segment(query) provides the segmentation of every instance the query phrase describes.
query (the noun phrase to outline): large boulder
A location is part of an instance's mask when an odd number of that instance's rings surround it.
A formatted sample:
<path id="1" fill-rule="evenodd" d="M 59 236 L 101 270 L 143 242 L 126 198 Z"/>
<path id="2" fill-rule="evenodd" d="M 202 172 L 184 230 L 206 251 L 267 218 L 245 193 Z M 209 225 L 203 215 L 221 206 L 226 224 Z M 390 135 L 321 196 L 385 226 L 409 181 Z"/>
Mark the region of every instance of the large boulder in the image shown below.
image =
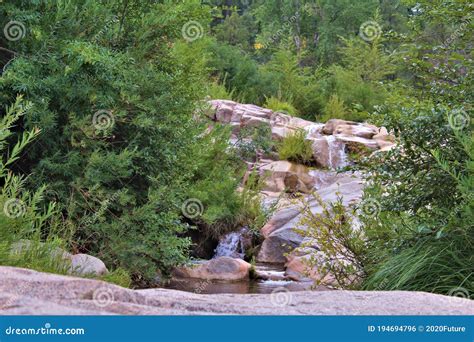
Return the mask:
<path id="1" fill-rule="evenodd" d="M 178 278 L 191 278 L 207 280 L 221 280 L 232 281 L 248 279 L 251 265 L 243 260 L 229 257 L 219 257 L 214 259 L 213 259 L 196 264 L 177 268 L 173 272 L 173 277 Z"/>
<path id="2" fill-rule="evenodd" d="M 70 272 L 71 274 L 82 275 L 88 275 L 99 276 L 107 274 L 108 272 L 107 268 L 103 261 L 93 256 L 86 254 L 75 254 L 77 255 L 72 255 L 70 259 L 71 263 Z"/>
<path id="3" fill-rule="evenodd" d="M 276 141 L 280 141 L 284 139 L 286 137 L 294 132 L 294 130 L 286 126 L 276 125 L 275 125 L 271 127 L 272 133 L 272 139 Z"/>
<path id="4" fill-rule="evenodd" d="M 337 119 L 330 119 L 325 125 L 323 129 L 323 133 L 329 135 L 341 135 L 354 136 L 363 138 L 370 139 L 378 133 L 378 128 L 375 126 L 367 124 L 363 124 L 350 121 L 343 120 Z"/>
<path id="5" fill-rule="evenodd" d="M 348 126 L 357 125 L 357 123 L 355 122 L 338 119 L 331 119 L 327 121 L 322 130 L 323 133 L 327 135 L 332 135 L 338 127 L 343 126 L 347 127 Z"/>
<path id="6" fill-rule="evenodd" d="M 264 191 L 277 192 L 282 192 L 286 191 L 291 192 L 301 192 L 306 193 L 311 192 L 315 182 L 309 174 L 309 169 L 303 165 L 292 163 L 288 161 L 275 161 L 263 165 L 259 168 L 260 172 L 265 178 L 265 186 Z"/>
<path id="7" fill-rule="evenodd" d="M 361 149 L 362 148 L 373 151 L 379 149 L 379 144 L 377 140 L 369 139 L 361 137 L 355 136 L 340 135 L 336 135 L 335 137 L 339 142 L 344 143 L 350 153 L 351 149 L 352 150 L 356 151 Z"/>

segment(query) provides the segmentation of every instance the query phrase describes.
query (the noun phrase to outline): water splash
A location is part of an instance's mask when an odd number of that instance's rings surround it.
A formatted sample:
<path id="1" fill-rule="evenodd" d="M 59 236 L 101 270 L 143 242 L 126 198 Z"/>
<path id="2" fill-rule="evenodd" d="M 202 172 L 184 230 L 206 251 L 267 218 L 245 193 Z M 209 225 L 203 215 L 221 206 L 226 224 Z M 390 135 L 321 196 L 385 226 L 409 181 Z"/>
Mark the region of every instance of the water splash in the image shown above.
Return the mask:
<path id="1" fill-rule="evenodd" d="M 324 128 L 325 124 L 319 123 L 315 123 L 305 127 L 306 133 L 307 131 L 307 138 L 311 139 L 320 137 L 322 134 L 322 129 Z"/>
<path id="2" fill-rule="evenodd" d="M 215 250 L 214 258 L 225 256 L 244 259 L 245 253 L 245 234 L 248 233 L 248 229 L 244 227 L 238 231 L 229 233 L 223 236 L 220 240 Z"/>

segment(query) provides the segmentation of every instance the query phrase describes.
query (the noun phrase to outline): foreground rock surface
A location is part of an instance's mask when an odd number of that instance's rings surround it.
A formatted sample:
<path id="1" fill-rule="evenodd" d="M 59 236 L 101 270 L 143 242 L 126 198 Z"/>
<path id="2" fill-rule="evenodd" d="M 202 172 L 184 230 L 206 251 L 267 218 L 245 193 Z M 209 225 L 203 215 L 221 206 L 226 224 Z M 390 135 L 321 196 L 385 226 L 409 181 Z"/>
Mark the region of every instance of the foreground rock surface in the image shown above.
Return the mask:
<path id="1" fill-rule="evenodd" d="M 384 292 L 326 291 L 281 292 L 277 300 L 271 295 L 238 295 L 224 294 L 206 295 L 163 289 L 131 290 L 94 280 L 55 275 L 11 267 L 0 267 L 0 315 L 99 315 L 121 314 L 130 315 L 219 315 L 223 314 L 270 315 L 388 315 L 474 315 L 474 301 L 462 298 L 450 297 L 420 292 L 406 292 L 400 291 Z"/>

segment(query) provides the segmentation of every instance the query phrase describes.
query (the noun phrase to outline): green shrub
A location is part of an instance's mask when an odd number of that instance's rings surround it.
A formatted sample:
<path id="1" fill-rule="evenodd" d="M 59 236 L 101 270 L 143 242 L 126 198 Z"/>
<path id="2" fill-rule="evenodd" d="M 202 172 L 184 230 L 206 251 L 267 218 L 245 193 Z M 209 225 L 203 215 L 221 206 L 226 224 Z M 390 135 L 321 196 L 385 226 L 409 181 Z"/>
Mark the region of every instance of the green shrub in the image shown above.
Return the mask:
<path id="1" fill-rule="evenodd" d="M 331 96 L 325 107 L 324 114 L 322 121 L 325 122 L 330 119 L 347 119 L 347 110 L 344 104 L 344 101 L 340 99 L 337 95 L 331 95 Z"/>
<path id="2" fill-rule="evenodd" d="M 223 84 L 220 83 L 216 81 L 210 82 L 207 91 L 207 96 L 211 99 L 218 99 L 233 100 L 233 95 L 234 91 L 233 90 L 229 92 L 226 88 L 224 84 L 225 84 L 225 80 L 224 80 Z"/>
<path id="3" fill-rule="evenodd" d="M 39 184 L 48 183 L 52 190 L 45 195 L 45 202 L 55 197 L 74 250 L 92 254 L 102 259 L 110 269 L 123 268 L 129 272 L 135 284 L 144 285 L 152 283 L 158 269 L 167 272 L 176 265 L 187 260 L 191 241 L 183 237 L 192 223 L 183 214 L 181 208 L 185 200 L 191 197 L 200 198 L 206 208 L 203 218 L 210 225 L 225 225 L 238 210 L 237 195 L 230 196 L 238 183 L 233 166 L 226 165 L 228 157 L 213 154 L 202 156 L 197 150 L 205 154 L 214 141 L 200 138 L 207 127 L 194 117 L 196 107 L 205 97 L 207 78 L 204 55 L 196 53 L 206 41 L 186 42 L 181 27 L 191 20 L 199 21 L 204 29 L 210 21 L 209 11 L 196 0 L 178 3 L 137 3 L 126 13 L 114 3 L 68 3 L 59 7 L 52 3 L 24 2 L 0 6 L 0 17 L 28 17 L 29 32 L 42 32 L 38 35 L 27 35 L 18 42 L 8 42 L 6 47 L 18 51 L 18 57 L 13 59 L 0 79 L 0 106 L 11 102 L 19 92 L 34 104 L 36 110 L 23 118 L 22 127 L 29 128 L 37 126 L 44 132 L 30 148 L 27 156 L 15 171 L 25 170 L 32 173 L 25 185 L 30 189 L 37 189 Z M 43 233 L 46 237 L 53 227 L 45 226 Z M 213 157 L 216 167 L 207 169 Z M 111 20 L 124 15 L 123 21 Z"/>
<path id="4" fill-rule="evenodd" d="M 118 268 L 100 277 L 100 280 L 115 284 L 124 287 L 128 288 L 132 286 L 132 280 L 127 270 L 120 268 Z"/>
<path id="5" fill-rule="evenodd" d="M 461 287 L 472 293 L 474 286 L 472 267 L 474 261 L 473 196 L 473 172 L 474 144 L 471 132 L 458 131 L 450 127 L 448 119 L 452 112 L 441 106 L 433 107 L 429 104 L 412 104 L 412 108 L 386 108 L 379 114 L 384 115 L 386 127 L 397 133 L 400 147 L 391 151 L 385 156 L 379 156 L 370 166 L 372 186 L 366 189 L 366 198 L 376 210 L 373 214 L 360 216 L 367 242 L 368 261 L 366 268 L 368 277 L 365 284 L 366 289 L 407 290 L 419 290 L 449 294 L 451 290 Z"/>
<path id="6" fill-rule="evenodd" d="M 239 194 L 239 198 L 241 203 L 241 209 L 239 215 L 239 225 L 248 227 L 252 231 L 255 236 L 260 237 L 260 230 L 266 223 L 276 209 L 278 203 L 278 199 L 272 205 L 267 208 L 262 205 L 262 199 L 261 190 L 263 189 L 265 182 L 265 177 L 258 177 L 257 170 L 252 170 L 248 175 L 248 176 L 242 190 Z"/>
<path id="7" fill-rule="evenodd" d="M 193 164 L 195 169 L 192 176 L 186 198 L 191 199 L 197 199 L 201 205 L 201 214 L 191 219 L 192 223 L 196 224 L 204 236 L 218 237 L 232 230 L 238 225 L 237 218 L 241 204 L 236 191 L 243 173 L 243 164 L 229 148 L 230 130 L 228 126 L 222 126 L 216 125 L 210 133 L 196 139 L 195 147 L 190 147 L 189 162 Z"/>
<path id="8" fill-rule="evenodd" d="M 303 130 L 299 130 L 293 133 L 292 133 L 287 136 L 278 144 L 277 148 L 280 160 L 287 160 L 299 163 L 307 164 L 311 163 L 313 156 L 312 143 L 308 140 L 306 140 L 306 132 Z"/>
<path id="9" fill-rule="evenodd" d="M 283 101 L 278 98 L 274 97 L 268 97 L 270 98 L 266 98 L 266 103 L 265 101 L 264 107 L 271 109 L 275 112 L 280 112 L 294 116 L 298 116 L 298 112 L 294 106 L 289 102 Z"/>
<path id="10" fill-rule="evenodd" d="M 312 193 L 310 199 L 302 197 L 295 201 L 301 208 L 302 214 L 295 231 L 305 237 L 309 238 L 308 243 L 304 243 L 296 249 L 306 251 L 312 247 L 313 241 L 318 241 L 318 251 L 311 249 L 315 252 L 307 259 L 306 266 L 308 270 L 316 269 L 321 278 L 316 281 L 317 285 L 334 285 L 331 280 L 334 279 L 337 286 L 344 289 L 351 288 L 358 288 L 365 274 L 365 247 L 364 234 L 361 230 L 355 229 L 354 214 L 351 209 L 345 207 L 339 193 L 335 202 L 325 203 L 317 193 Z M 310 201 L 315 202 L 322 208 L 321 212 L 314 212 L 311 208 Z"/>
<path id="11" fill-rule="evenodd" d="M 255 162 L 258 159 L 260 155 L 266 156 L 273 152 L 274 144 L 272 137 L 272 132 L 270 126 L 257 126 L 255 127 L 245 127 L 241 128 L 237 136 L 237 140 L 234 144 L 237 156 L 242 160 Z"/>

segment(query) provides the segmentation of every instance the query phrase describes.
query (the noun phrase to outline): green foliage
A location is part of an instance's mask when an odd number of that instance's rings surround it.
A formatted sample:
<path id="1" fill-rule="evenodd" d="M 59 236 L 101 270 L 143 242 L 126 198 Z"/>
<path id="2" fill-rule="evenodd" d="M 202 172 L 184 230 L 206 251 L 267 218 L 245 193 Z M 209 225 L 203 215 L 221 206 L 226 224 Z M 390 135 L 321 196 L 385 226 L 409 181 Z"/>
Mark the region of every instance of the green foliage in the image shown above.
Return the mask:
<path id="1" fill-rule="evenodd" d="M 278 152 L 280 160 L 287 160 L 295 162 L 304 164 L 308 164 L 312 161 L 313 153 L 311 141 L 306 140 L 306 132 L 303 130 L 299 130 L 293 133 L 292 133 L 287 136 L 281 141 L 277 147 Z"/>
<path id="2" fill-rule="evenodd" d="M 219 83 L 216 81 L 210 83 L 208 87 L 207 94 L 208 98 L 213 99 L 220 99 L 233 100 L 233 95 L 234 91 L 229 92 L 223 84 Z"/>
<path id="3" fill-rule="evenodd" d="M 199 200 L 202 204 L 203 209 L 201 215 L 192 220 L 200 227 L 202 233 L 206 236 L 218 237 L 234 229 L 238 224 L 236 218 L 240 210 L 240 200 L 236 190 L 240 181 L 243 171 L 242 164 L 229 150 L 228 142 L 230 135 L 229 127 L 220 126 L 216 126 L 211 132 L 196 140 L 195 146 L 190 146 L 189 163 L 195 168 L 191 182 L 192 185 L 187 192 L 187 198 L 194 198 Z"/>
<path id="4" fill-rule="evenodd" d="M 187 259 L 190 246 L 189 229 L 197 229 L 202 235 L 215 237 L 246 224 L 256 233 L 271 214 L 261 207 L 256 176 L 251 173 L 242 192 L 236 192 L 244 173 L 242 160 L 253 162 L 275 153 L 270 129 L 262 127 L 241 130 L 233 146 L 229 146 L 230 130 L 217 126 L 209 128 L 201 107 L 206 96 L 262 105 L 310 120 L 339 118 L 356 121 L 371 120 L 395 133 L 399 147 L 386 154 L 377 154 L 367 166 L 371 178 L 364 199 L 376 204 L 377 215 L 360 215 L 361 232 L 350 231 L 352 213 L 345 211 L 340 201 L 321 204 L 325 211 L 319 216 L 307 216 L 311 237 L 328 242 L 321 246 L 328 257 L 342 253 L 357 265 L 358 272 L 344 264 L 316 264 L 329 272 L 339 274 L 341 286 L 353 286 L 342 280 L 366 274 L 364 286 L 370 289 L 410 289 L 446 293 L 458 286 L 473 292 L 472 109 L 473 96 L 472 9 L 469 2 L 458 0 L 449 1 L 407 0 L 402 2 L 369 0 L 233 1 L 211 1 L 212 8 L 198 0 L 149 2 L 100 2 L 80 1 L 21 1 L 0 3 L 0 28 L 13 18 L 26 26 L 26 35 L 17 41 L 0 34 L 0 109 L 8 106 L 21 94 L 32 106 L 17 104 L 1 112 L 0 135 L 2 189 L 0 204 L 16 199 L 25 205 L 21 218 L 0 214 L 0 263 L 63 273 L 67 266 L 50 256 L 60 247 L 101 257 L 113 272 L 104 279 L 122 284 L 152 284 L 157 268 L 165 273 Z M 304 131 L 297 131 L 276 146 L 280 158 L 309 165 L 312 160 L 311 142 L 306 140 Z M 362 22 L 376 21 L 382 30 L 377 38 L 367 42 L 358 35 Z M 187 217 L 181 207 L 191 198 L 203 206 L 199 216 Z M 32 247 L 25 253 L 10 253 L 13 242 L 28 239 Z M 190 22 L 197 22 L 198 39 L 189 39 L 183 29 Z M 351 149 L 352 157 L 360 161 L 369 151 Z"/>
<path id="5" fill-rule="evenodd" d="M 218 77 L 220 82 L 224 83 L 226 88 L 233 91 L 235 99 L 245 103 L 263 104 L 266 95 L 276 94 L 278 90 L 278 85 L 274 79 L 274 75 L 262 72 L 257 62 L 241 51 L 229 45 L 210 41 L 208 47 L 204 51 L 208 52 L 207 62 L 207 66 L 210 70 L 212 78 Z"/>
<path id="6" fill-rule="evenodd" d="M 220 41 L 224 42 L 230 45 L 238 46 L 244 49 L 249 50 L 251 46 L 252 42 L 256 29 L 255 24 L 250 14 L 246 13 L 243 15 L 239 15 L 238 12 L 234 12 L 224 20 L 221 24 L 217 25 L 214 29 L 216 39 Z"/>
<path id="7" fill-rule="evenodd" d="M 272 153 L 274 147 L 274 143 L 272 140 L 272 134 L 270 126 L 257 126 L 255 127 L 245 127 L 240 130 L 237 136 L 237 140 L 234 144 L 237 156 L 241 159 L 247 161 L 254 161 L 258 160 L 260 156 L 268 155 Z"/>
<path id="8" fill-rule="evenodd" d="M 313 249 L 312 242 L 318 240 L 318 250 L 310 254 L 306 265 L 308 269 L 316 268 L 319 275 L 318 285 L 334 285 L 332 281 L 333 277 L 340 288 L 357 288 L 364 276 L 365 244 L 363 232 L 354 228 L 354 214 L 344 206 L 342 199 L 339 193 L 337 200 L 326 204 L 317 193 L 313 193 L 310 199 L 301 198 L 296 202 L 302 206 L 302 217 L 298 223 L 297 233 L 310 239 L 308 243 L 304 243 L 295 251 Z M 312 211 L 310 205 L 311 199 L 323 209 L 321 213 Z"/>
<path id="9" fill-rule="evenodd" d="M 247 177 L 242 190 L 240 193 L 241 209 L 239 216 L 239 225 L 248 227 L 255 236 L 260 237 L 260 230 L 270 218 L 276 208 L 278 201 L 275 201 L 272 205 L 267 208 L 262 206 L 262 196 L 260 192 L 265 184 L 265 177 L 258 177 L 256 170 L 248 172 Z"/>
<path id="10" fill-rule="evenodd" d="M 208 13 L 199 1 L 187 1 L 176 4 L 170 2 L 150 4 L 136 3 L 124 9 L 113 4 L 81 2 L 57 6 L 52 3 L 39 4 L 22 2 L 15 5 L 0 5 L 0 13 L 27 20 L 29 34 L 17 42 L 6 42 L 9 48 L 21 52 L 8 66 L 0 81 L 0 103 L 9 103 L 19 91 L 34 105 L 35 111 L 24 117 L 22 124 L 26 129 L 38 126 L 43 132 L 22 163 L 21 169 L 32 172 L 27 185 L 32 189 L 43 183 L 50 183 L 51 195 L 57 199 L 65 227 L 56 231 L 67 233 L 72 248 L 93 254 L 104 260 L 110 269 L 122 268 L 128 271 L 136 284 L 147 284 L 153 280 L 157 269 L 165 271 L 186 260 L 191 241 L 181 236 L 190 228 L 181 211 L 182 204 L 190 195 L 199 198 L 202 193 L 208 198 L 201 198 L 208 208 L 204 218 L 207 223 L 226 222 L 237 210 L 238 202 L 234 195 L 224 202 L 222 196 L 232 193 L 236 186 L 235 173 L 230 172 L 225 160 L 214 170 L 207 170 L 209 159 L 193 151 L 206 150 L 210 141 L 196 138 L 205 130 L 205 125 L 196 121 L 194 115 L 196 103 L 204 98 L 207 80 L 204 67 L 205 57 L 195 53 L 204 42 L 185 42 L 182 33 L 182 26 L 190 20 L 199 21 L 204 31 L 210 19 Z M 47 226 L 43 234 L 49 234 Z"/>
<path id="11" fill-rule="evenodd" d="M 344 105 L 344 101 L 340 99 L 337 95 L 332 95 L 329 100 L 326 104 L 324 112 L 325 113 L 323 117 L 322 116 L 322 121 L 325 122 L 329 120 L 330 119 L 345 119 L 346 117 L 347 110 Z"/>
<path id="12" fill-rule="evenodd" d="M 47 225 L 51 223 L 51 217 L 56 214 L 55 204 L 51 203 L 44 207 L 42 205 L 45 187 L 41 186 L 34 193 L 25 189 L 25 178 L 15 175 L 7 169 L 19 161 L 21 154 L 29 143 L 38 136 L 39 130 L 25 131 L 14 146 L 11 151 L 7 151 L 9 138 L 13 136 L 13 127 L 22 117 L 31 111 L 31 104 L 22 102 L 20 96 L 13 105 L 8 108 L 0 123 L 0 150 L 2 154 L 2 161 L 0 165 L 0 173 L 3 185 L 0 194 L 0 203 L 2 210 L 0 214 L 0 265 L 5 265 L 29 268 L 41 271 L 59 273 L 66 273 L 68 266 L 56 252 L 63 243 L 51 236 L 44 236 L 43 231 Z M 29 248 L 22 248 L 26 243 Z"/>
<path id="13" fill-rule="evenodd" d="M 283 101 L 278 98 L 272 96 L 272 97 L 267 98 L 264 107 L 271 109 L 276 112 L 280 112 L 294 116 L 298 116 L 298 112 L 296 109 L 291 103 Z"/>
<path id="14" fill-rule="evenodd" d="M 321 111 L 321 102 L 318 96 L 320 92 L 319 85 L 316 81 L 309 68 L 301 67 L 297 55 L 294 54 L 287 50 L 278 50 L 272 57 L 272 58 L 263 68 L 264 72 L 271 74 L 278 84 L 278 99 L 291 103 L 302 117 L 308 118 L 312 118 Z"/>
<path id="15" fill-rule="evenodd" d="M 366 190 L 367 196 L 379 206 L 380 214 L 375 217 L 361 216 L 369 243 L 368 247 L 371 263 L 367 265 L 368 278 L 366 288 L 421 290 L 447 293 L 455 287 L 464 287 L 470 291 L 473 289 L 472 269 L 474 244 L 472 185 L 473 169 L 472 170 L 473 146 L 472 135 L 453 130 L 448 123 L 449 112 L 441 106 L 433 108 L 422 103 L 411 108 L 404 108 L 395 113 L 389 109 L 390 114 L 386 114 L 388 128 L 394 130 L 398 135 L 400 147 L 390 152 L 382 159 L 373 164 L 372 176 L 374 186 Z M 443 150 L 432 150 L 436 146 L 443 146 Z"/>
<path id="16" fill-rule="evenodd" d="M 120 268 L 118 268 L 108 273 L 107 274 L 100 277 L 100 280 L 118 285 L 124 287 L 128 288 L 132 286 L 132 280 L 127 270 Z"/>

